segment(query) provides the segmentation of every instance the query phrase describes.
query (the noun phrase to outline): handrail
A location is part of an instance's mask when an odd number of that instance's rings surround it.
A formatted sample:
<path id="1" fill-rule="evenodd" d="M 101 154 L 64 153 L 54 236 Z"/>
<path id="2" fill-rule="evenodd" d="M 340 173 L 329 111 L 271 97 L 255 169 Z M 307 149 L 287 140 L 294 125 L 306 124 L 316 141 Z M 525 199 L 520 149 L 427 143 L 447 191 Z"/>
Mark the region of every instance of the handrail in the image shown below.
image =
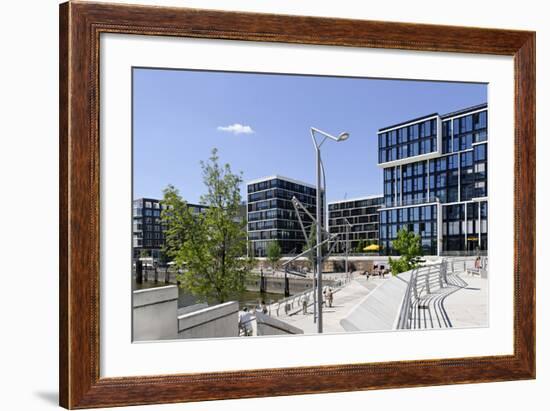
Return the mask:
<path id="1" fill-rule="evenodd" d="M 419 301 L 424 297 L 431 294 L 434 288 L 438 287 L 440 289 L 449 286 L 447 275 L 448 271 L 454 272 L 455 264 L 444 259 L 439 263 L 431 264 L 418 267 L 412 270 L 408 284 L 404 294 L 399 313 L 395 326 L 396 329 L 411 329 L 410 319 L 411 319 L 413 305 Z M 462 265 L 465 272 L 467 264 L 470 260 L 466 259 L 462 259 L 454 262 Z M 419 286 L 423 287 L 419 291 Z"/>
<path id="2" fill-rule="evenodd" d="M 400 310 L 394 328 L 399 329 L 411 329 L 412 309 L 414 305 L 423 299 L 426 295 L 430 295 L 435 287 L 446 288 L 449 284 L 447 275 L 456 271 L 465 272 L 471 271 L 476 259 L 469 258 L 453 259 L 448 259 L 444 258 L 438 263 L 421 266 L 411 270 L 410 278 L 402 300 Z M 487 270 L 488 261 L 488 257 L 479 256 L 479 270 Z"/>
<path id="3" fill-rule="evenodd" d="M 416 292 L 416 281 L 418 270 L 418 268 L 414 268 L 411 272 L 408 284 L 405 292 L 403 298 L 401 305 L 398 319 L 395 328 L 398 329 L 410 329 L 409 315 L 412 303 L 412 298 L 411 294 L 413 291 Z"/>
<path id="4" fill-rule="evenodd" d="M 279 311 L 281 307 L 285 307 L 285 314 L 288 314 L 289 311 L 294 308 L 294 302 L 301 302 L 303 297 L 308 294 L 313 294 L 316 290 L 309 289 L 282 299 L 272 303 L 268 305 L 268 315 L 272 316 L 271 315 L 271 310 L 275 311 L 277 316 L 281 316 L 280 315 Z M 334 292 L 338 291 L 351 282 L 352 279 L 351 276 L 345 276 L 342 283 L 338 286 L 332 287 L 333 291 Z M 310 296 L 310 301 L 314 301 L 313 300 Z M 287 305 L 291 305 L 289 306 L 287 310 Z M 301 309 L 301 306 L 297 307 Z"/>

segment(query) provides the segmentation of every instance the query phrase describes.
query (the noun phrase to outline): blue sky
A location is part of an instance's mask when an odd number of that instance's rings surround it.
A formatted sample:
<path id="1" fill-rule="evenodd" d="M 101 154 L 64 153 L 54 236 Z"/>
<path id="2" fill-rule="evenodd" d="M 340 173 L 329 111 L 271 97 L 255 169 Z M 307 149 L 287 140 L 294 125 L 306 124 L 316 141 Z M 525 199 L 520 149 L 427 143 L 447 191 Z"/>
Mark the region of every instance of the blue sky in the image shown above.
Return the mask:
<path id="1" fill-rule="evenodd" d="M 133 110 L 134 198 L 146 197 L 161 198 L 163 188 L 173 183 L 188 202 L 197 202 L 204 191 L 199 160 L 207 160 L 213 147 L 218 148 L 221 162 L 230 164 L 234 172 L 242 171 L 244 181 L 270 175 L 278 174 L 311 183 L 315 183 L 315 158 L 309 130 L 312 126 L 337 136 L 342 130 L 350 133 L 349 140 L 338 143 L 326 141 L 322 153 L 327 175 L 327 201 L 382 193 L 382 174 L 377 165 L 377 129 L 434 112 L 442 114 L 487 101 L 487 86 L 483 84 L 331 77 L 154 69 L 135 68 L 133 79 Z M 244 200 L 246 193 L 244 184 L 241 191 Z"/>

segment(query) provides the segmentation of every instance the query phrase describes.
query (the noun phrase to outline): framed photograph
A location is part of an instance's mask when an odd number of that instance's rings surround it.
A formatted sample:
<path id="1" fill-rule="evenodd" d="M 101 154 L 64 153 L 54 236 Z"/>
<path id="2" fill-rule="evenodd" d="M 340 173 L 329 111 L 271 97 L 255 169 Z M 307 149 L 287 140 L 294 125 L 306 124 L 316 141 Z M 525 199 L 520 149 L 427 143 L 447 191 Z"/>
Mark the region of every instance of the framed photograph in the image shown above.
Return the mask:
<path id="1" fill-rule="evenodd" d="M 535 378 L 535 32 L 216 11 L 178 8 L 70 2 L 60 5 L 60 405 L 70 409 L 529 379 Z"/>

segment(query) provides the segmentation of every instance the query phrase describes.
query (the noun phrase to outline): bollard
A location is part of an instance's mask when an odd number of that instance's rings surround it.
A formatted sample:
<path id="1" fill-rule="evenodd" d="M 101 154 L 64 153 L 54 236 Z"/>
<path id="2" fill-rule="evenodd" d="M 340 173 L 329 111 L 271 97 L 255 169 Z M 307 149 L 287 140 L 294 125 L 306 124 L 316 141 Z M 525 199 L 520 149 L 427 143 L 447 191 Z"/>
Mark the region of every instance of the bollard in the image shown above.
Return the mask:
<path id="1" fill-rule="evenodd" d="M 263 271 L 263 269 L 261 269 L 260 272 L 260 293 L 265 293 L 265 279 Z"/>
<path id="2" fill-rule="evenodd" d="M 290 296 L 289 288 L 288 269 L 289 268 L 285 267 L 284 280 L 285 284 L 284 285 L 284 294 L 285 298 Z"/>
<path id="3" fill-rule="evenodd" d="M 143 265 L 142 261 L 138 260 L 136 262 L 136 283 L 141 284 L 143 283 Z"/>

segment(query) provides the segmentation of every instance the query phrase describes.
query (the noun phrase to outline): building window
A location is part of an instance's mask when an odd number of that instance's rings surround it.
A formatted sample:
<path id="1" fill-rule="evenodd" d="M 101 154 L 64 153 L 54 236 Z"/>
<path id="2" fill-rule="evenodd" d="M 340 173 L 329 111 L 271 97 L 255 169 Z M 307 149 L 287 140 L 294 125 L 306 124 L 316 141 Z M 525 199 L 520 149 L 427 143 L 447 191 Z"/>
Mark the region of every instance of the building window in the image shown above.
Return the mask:
<path id="1" fill-rule="evenodd" d="M 474 147 L 474 161 L 481 161 L 486 160 L 486 144 L 479 144 Z"/>
<path id="2" fill-rule="evenodd" d="M 476 174 L 485 175 L 486 168 L 486 164 L 484 163 L 477 163 L 479 164 L 475 164 L 474 169 Z"/>

